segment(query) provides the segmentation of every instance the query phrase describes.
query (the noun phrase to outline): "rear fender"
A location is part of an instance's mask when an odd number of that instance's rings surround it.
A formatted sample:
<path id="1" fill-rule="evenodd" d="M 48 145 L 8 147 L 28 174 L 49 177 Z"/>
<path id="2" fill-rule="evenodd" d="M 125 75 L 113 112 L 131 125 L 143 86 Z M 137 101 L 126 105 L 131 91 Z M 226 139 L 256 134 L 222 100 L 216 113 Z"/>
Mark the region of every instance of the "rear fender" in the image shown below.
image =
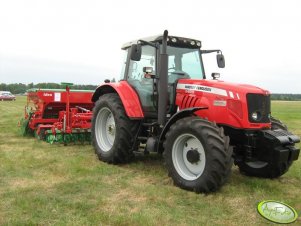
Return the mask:
<path id="1" fill-rule="evenodd" d="M 170 128 L 172 124 L 173 124 L 180 119 L 191 116 L 195 115 L 197 115 L 193 113 L 199 110 L 209 109 L 208 108 L 208 107 L 192 107 L 194 108 L 189 108 L 179 111 L 171 117 L 167 123 L 165 125 L 160 135 L 158 148 L 157 151 L 158 153 L 162 153 L 163 151 L 163 144 L 164 138 L 167 132 Z"/>
<path id="2" fill-rule="evenodd" d="M 140 119 L 144 118 L 144 116 L 140 102 L 139 98 L 137 94 L 133 88 L 125 81 L 121 81 L 117 83 L 107 83 L 99 86 L 95 91 L 92 97 L 92 102 L 96 102 L 101 96 L 107 93 L 117 93 L 119 96 L 123 104 L 126 113 L 129 118 L 134 119 Z"/>

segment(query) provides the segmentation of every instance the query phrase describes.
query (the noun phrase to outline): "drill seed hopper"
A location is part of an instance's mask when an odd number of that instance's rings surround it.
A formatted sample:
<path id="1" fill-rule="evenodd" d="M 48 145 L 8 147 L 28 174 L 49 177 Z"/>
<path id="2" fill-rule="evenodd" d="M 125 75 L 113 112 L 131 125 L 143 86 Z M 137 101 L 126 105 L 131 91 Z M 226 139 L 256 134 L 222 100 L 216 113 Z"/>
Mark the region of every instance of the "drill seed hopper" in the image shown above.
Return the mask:
<path id="1" fill-rule="evenodd" d="M 94 105 L 91 101 L 93 90 L 70 90 L 71 83 L 63 83 L 67 90 L 61 89 L 34 89 L 28 90 L 27 99 L 27 103 L 25 107 L 24 117 L 20 122 L 21 131 L 24 136 L 28 134 L 33 134 L 41 140 L 45 140 L 50 143 L 57 142 L 66 144 L 72 142 L 78 142 L 90 141 L 90 132 L 92 113 L 92 109 Z"/>

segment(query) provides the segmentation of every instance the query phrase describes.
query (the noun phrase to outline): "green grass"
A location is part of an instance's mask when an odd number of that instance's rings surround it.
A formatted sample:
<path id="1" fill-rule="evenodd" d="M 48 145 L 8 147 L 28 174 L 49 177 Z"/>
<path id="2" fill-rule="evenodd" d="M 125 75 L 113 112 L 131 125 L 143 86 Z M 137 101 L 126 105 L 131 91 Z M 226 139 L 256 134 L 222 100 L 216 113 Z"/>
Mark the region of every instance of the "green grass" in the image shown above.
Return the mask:
<path id="1" fill-rule="evenodd" d="M 273 199 L 285 202 L 293 206 L 300 214 L 301 206 L 301 163 L 300 159 L 292 165 L 288 173 L 277 179 L 272 180 L 247 177 L 240 174 L 236 166 L 233 166 L 231 180 L 217 192 L 207 195 L 189 192 L 174 186 L 171 180 L 168 176 L 162 159 L 155 155 L 141 156 L 135 161 L 129 164 L 119 166 L 106 164 L 100 161 L 95 157 L 93 149 L 90 145 L 53 145 L 28 137 L 21 137 L 17 125 L 18 120 L 22 117 L 25 97 L 18 97 L 17 102 L 0 102 L 0 225 L 166 225 L 265 225 L 271 223 L 260 217 L 256 210 L 257 202 L 268 199 Z M 273 102 L 272 107 L 274 116 L 286 123 L 293 132 L 301 136 L 301 102 Z"/>

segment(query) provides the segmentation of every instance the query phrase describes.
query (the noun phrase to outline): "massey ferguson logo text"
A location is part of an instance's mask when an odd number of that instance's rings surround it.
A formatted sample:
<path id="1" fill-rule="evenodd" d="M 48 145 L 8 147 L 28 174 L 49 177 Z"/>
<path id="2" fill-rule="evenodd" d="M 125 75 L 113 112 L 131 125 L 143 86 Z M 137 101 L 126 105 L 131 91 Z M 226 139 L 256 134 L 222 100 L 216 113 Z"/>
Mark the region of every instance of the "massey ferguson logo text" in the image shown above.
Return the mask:
<path id="1" fill-rule="evenodd" d="M 53 95 L 50 93 L 44 93 L 43 96 L 47 96 L 51 97 Z"/>
<path id="2" fill-rule="evenodd" d="M 189 85 L 185 85 L 185 89 L 189 89 L 198 90 L 204 91 L 211 92 L 211 88 L 207 87 L 199 86 Z"/>
<path id="3" fill-rule="evenodd" d="M 184 89 L 185 91 L 185 93 L 193 93 L 195 91 L 203 92 L 208 93 L 219 95 L 227 97 L 228 95 L 226 90 L 218 88 L 205 86 L 199 85 L 188 84 L 184 84 L 178 83 L 177 85 L 177 89 Z"/>

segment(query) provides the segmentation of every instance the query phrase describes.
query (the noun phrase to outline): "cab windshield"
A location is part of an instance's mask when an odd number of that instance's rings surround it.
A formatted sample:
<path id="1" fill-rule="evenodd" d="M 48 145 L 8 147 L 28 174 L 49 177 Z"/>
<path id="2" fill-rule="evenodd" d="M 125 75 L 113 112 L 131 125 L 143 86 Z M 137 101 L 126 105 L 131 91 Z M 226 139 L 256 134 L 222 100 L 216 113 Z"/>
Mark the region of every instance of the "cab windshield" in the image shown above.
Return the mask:
<path id="1" fill-rule="evenodd" d="M 168 70 L 169 82 L 172 82 L 172 80 L 177 79 L 183 78 L 202 79 L 204 78 L 204 74 L 200 56 L 200 50 L 198 49 L 182 48 L 177 47 L 167 46 L 167 53 L 169 57 L 168 62 Z"/>

